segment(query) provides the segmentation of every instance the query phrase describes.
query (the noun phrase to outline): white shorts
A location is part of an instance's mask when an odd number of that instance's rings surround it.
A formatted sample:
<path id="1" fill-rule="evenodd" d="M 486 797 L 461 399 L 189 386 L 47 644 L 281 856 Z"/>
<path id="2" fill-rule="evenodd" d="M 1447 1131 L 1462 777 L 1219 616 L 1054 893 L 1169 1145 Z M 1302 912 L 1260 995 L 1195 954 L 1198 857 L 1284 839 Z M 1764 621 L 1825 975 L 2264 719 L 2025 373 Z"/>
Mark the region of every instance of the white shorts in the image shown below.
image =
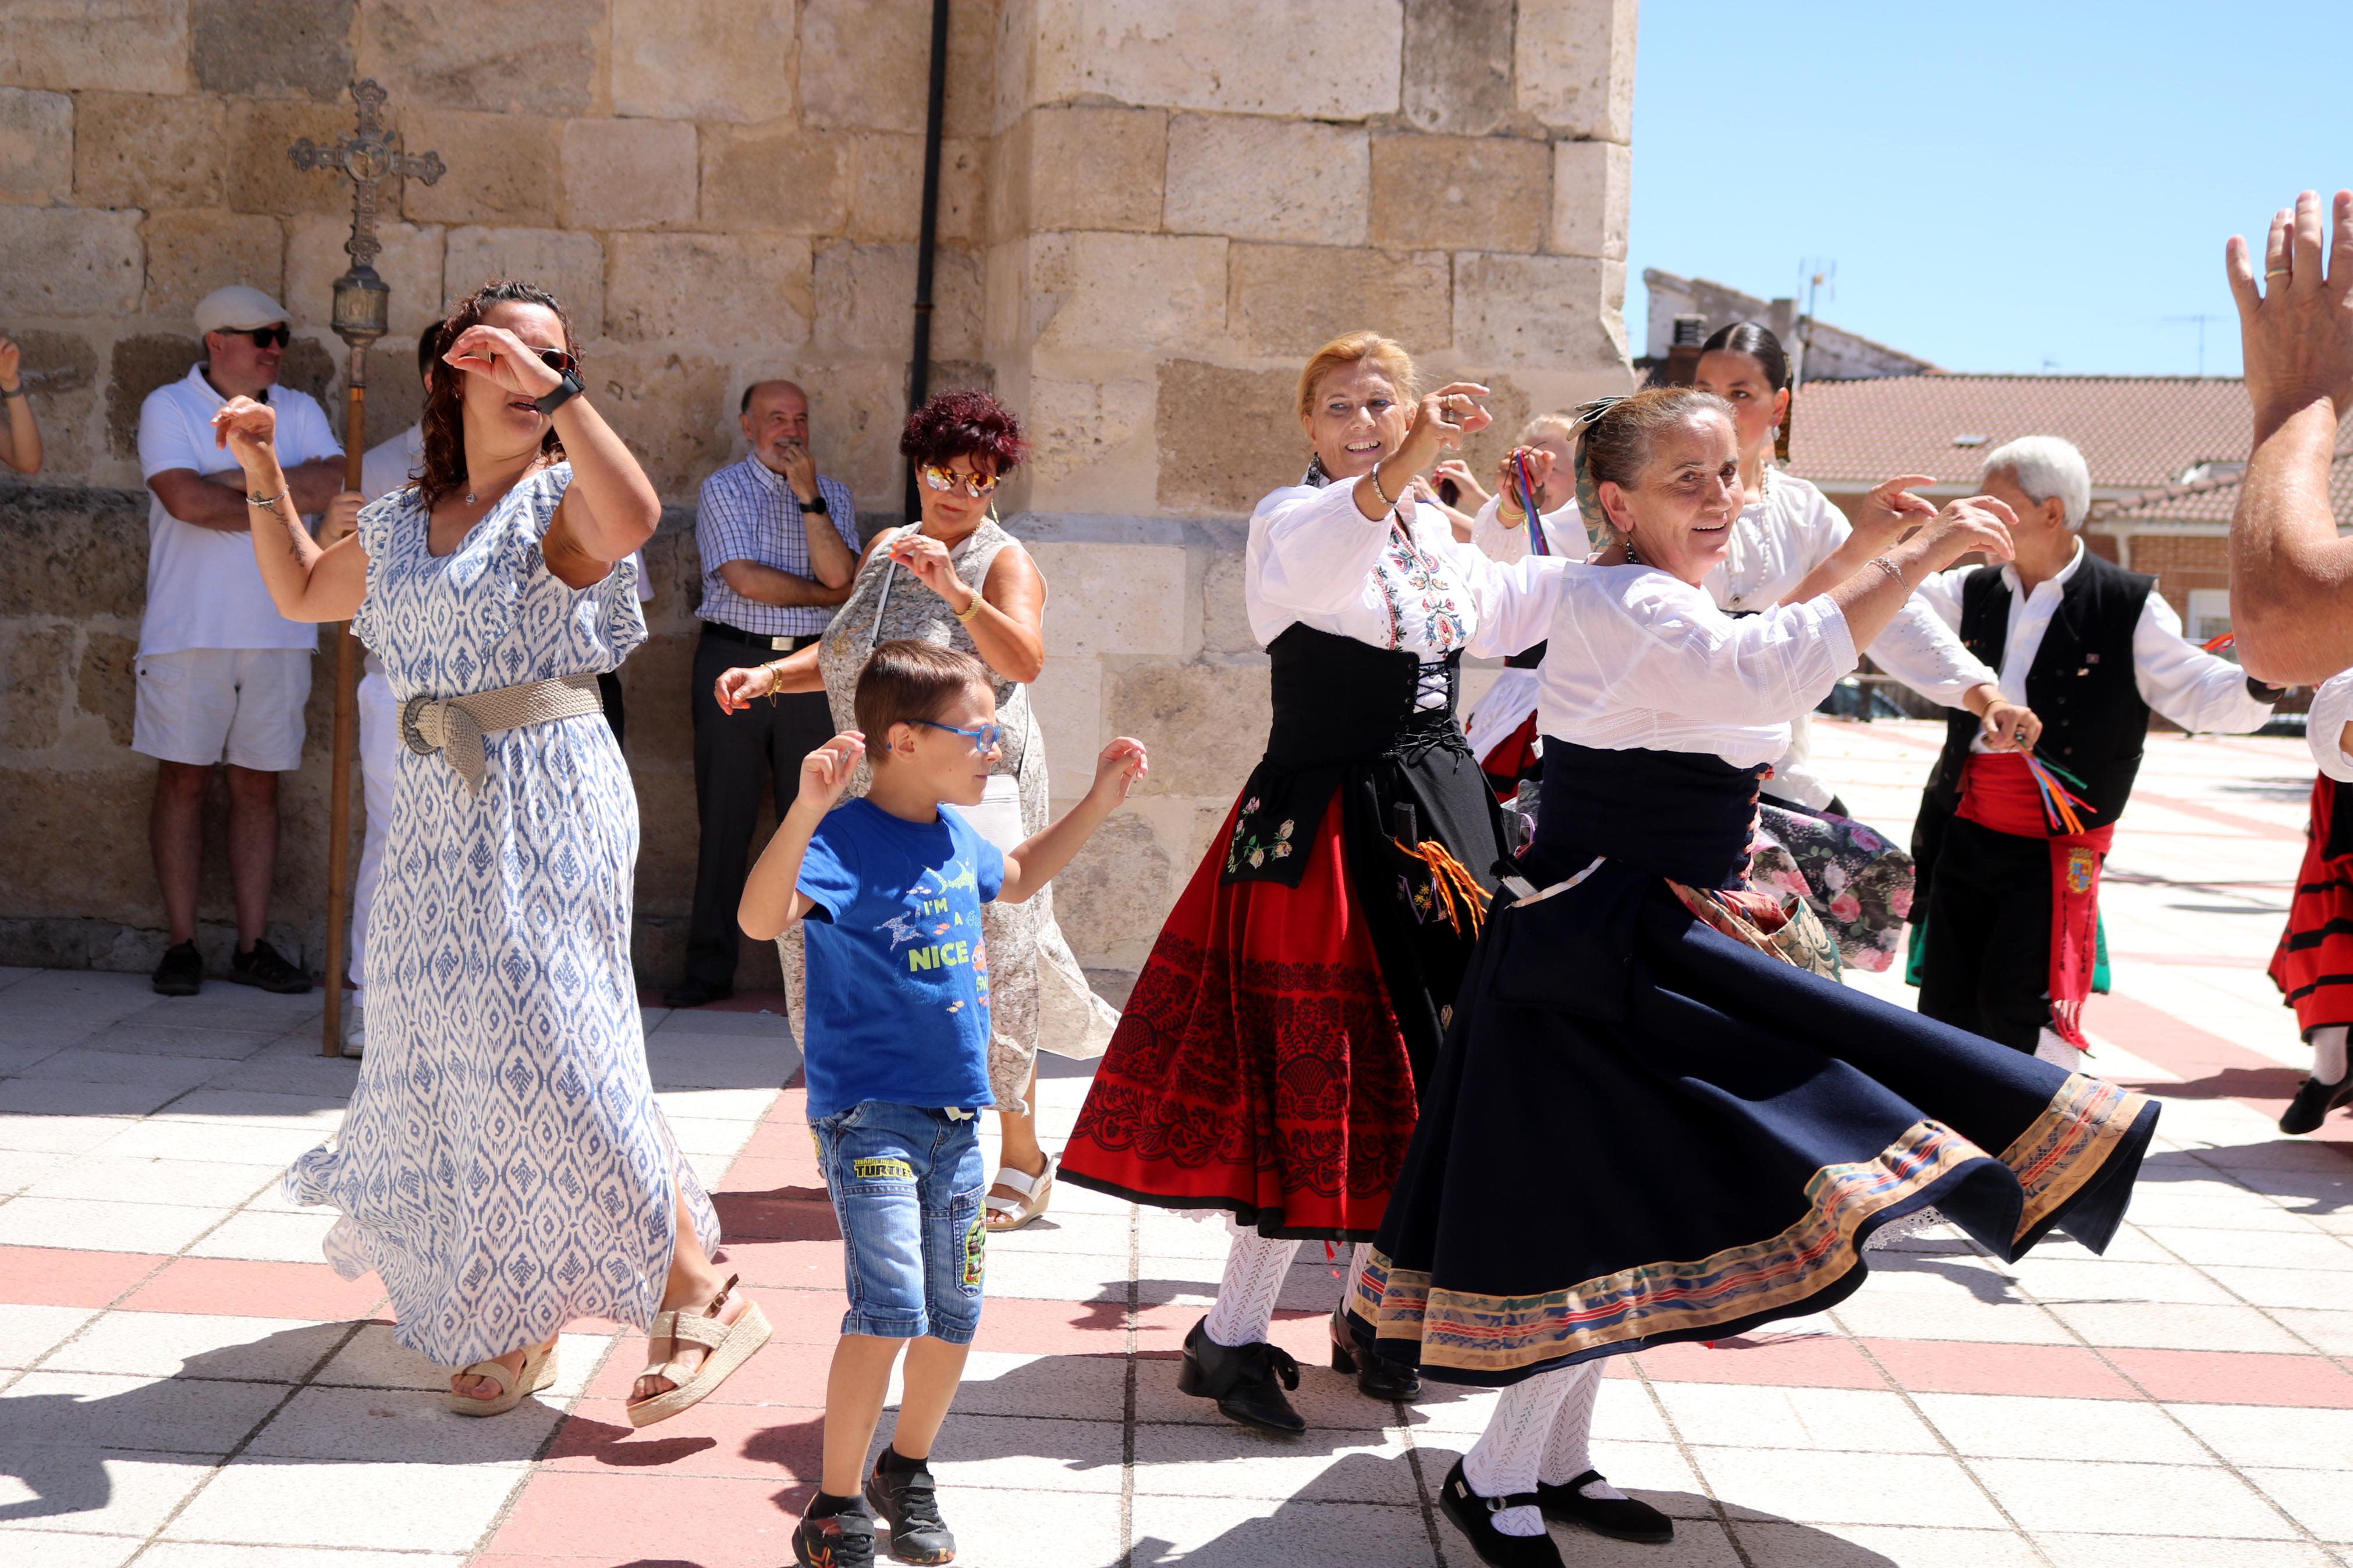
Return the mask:
<path id="1" fill-rule="evenodd" d="M 297 649 L 193 649 L 137 658 L 133 751 L 160 760 L 199 766 L 220 763 L 257 771 L 289 772 L 300 766 L 305 732 L 304 712 L 311 682 L 313 653 Z"/>

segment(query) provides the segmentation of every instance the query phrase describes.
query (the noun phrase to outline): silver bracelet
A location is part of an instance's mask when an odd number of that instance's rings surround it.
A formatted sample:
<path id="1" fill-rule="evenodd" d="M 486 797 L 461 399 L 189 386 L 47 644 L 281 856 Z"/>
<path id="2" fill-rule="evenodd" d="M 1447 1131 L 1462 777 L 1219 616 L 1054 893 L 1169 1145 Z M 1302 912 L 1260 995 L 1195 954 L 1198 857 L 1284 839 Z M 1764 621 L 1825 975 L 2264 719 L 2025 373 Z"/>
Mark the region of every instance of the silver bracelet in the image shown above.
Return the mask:
<path id="1" fill-rule="evenodd" d="M 1887 557 L 1883 555 L 1873 558 L 1872 563 L 1883 571 L 1909 592 L 1909 584 L 1905 582 L 1902 569 L 1896 565 Z"/>
<path id="2" fill-rule="evenodd" d="M 1397 500 L 1388 495 L 1383 488 L 1379 472 L 1379 466 L 1377 461 L 1369 471 L 1368 476 L 1377 497 L 1386 508 L 1393 510 L 1397 504 Z"/>
<path id="3" fill-rule="evenodd" d="M 248 495 L 248 505 L 263 508 L 277 512 L 277 503 L 285 499 L 289 491 L 281 490 L 279 494 L 266 498 L 259 498 Z"/>

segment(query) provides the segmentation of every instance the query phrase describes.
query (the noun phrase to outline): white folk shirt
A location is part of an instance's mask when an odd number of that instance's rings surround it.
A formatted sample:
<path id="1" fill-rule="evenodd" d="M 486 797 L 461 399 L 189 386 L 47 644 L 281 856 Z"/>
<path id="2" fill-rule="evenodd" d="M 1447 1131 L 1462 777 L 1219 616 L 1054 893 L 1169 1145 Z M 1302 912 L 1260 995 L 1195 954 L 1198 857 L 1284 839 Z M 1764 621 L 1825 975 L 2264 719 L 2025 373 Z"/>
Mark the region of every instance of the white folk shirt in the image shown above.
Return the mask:
<path id="1" fill-rule="evenodd" d="M 205 528 L 175 519 L 151 492 L 147 599 L 138 652 L 148 657 L 194 649 L 316 649 L 316 627 L 280 616 L 262 581 L 249 534 Z M 227 401 L 210 385 L 199 363 L 182 379 L 152 391 L 142 405 L 137 444 L 143 479 L 176 468 L 208 476 L 237 470 L 238 460 L 215 440 L 211 420 Z M 343 455 L 324 412 L 309 395 L 281 385 L 269 389 L 267 400 L 277 415 L 276 445 L 284 468 Z"/>
<path id="2" fill-rule="evenodd" d="M 2340 742 L 2345 726 L 2353 721 L 2353 669 L 2336 675 L 2316 689 L 2307 717 L 2306 738 L 2309 748 L 2322 773 L 2338 783 L 2353 783 L 2353 758 L 2341 750 Z"/>
<path id="3" fill-rule="evenodd" d="M 2272 715 L 2272 704 L 2250 694 L 2242 668 L 2185 640 L 2179 617 L 2165 599 L 2152 588 L 2134 632 L 2136 689 L 2147 706 L 2186 730 L 2205 732 L 2241 732 L 2260 728 Z M 2027 681 L 2047 629 L 2060 605 L 2065 584 L 2081 567 L 2086 552 L 2080 540 L 2066 567 L 2020 599 L 2021 581 L 2012 563 L 2000 567 L 2001 581 L 2012 596 L 1999 684 L 2005 700 L 2025 707 Z M 1974 568 L 1959 567 L 1936 575 L 1924 584 L 1915 597 L 1929 604 L 1950 627 L 1957 629 L 1961 622 L 1963 583 Z M 1981 733 L 1970 742 L 1973 752 L 1988 750 Z"/>

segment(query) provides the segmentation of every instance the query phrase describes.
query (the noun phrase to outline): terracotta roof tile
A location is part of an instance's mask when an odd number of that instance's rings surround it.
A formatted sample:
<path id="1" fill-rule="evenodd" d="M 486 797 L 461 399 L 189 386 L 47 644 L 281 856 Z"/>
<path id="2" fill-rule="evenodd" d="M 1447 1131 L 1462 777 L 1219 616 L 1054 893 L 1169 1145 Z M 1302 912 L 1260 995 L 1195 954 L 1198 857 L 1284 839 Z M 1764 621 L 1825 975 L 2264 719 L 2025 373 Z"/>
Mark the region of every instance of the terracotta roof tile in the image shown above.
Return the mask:
<path id="1" fill-rule="evenodd" d="M 2242 475 L 2233 474 L 2229 477 L 2155 490 L 2132 500 L 2094 507 L 2093 521 L 2185 521 L 2228 523 L 2242 495 Z M 2332 462 L 2328 499 L 2338 520 L 2353 521 L 2353 449 L 2341 450 Z"/>
<path id="2" fill-rule="evenodd" d="M 2010 439 L 2031 434 L 2059 435 L 2084 451 L 2096 490 L 2150 489 L 2174 483 L 2198 461 L 2244 459 L 2252 440 L 2252 416 L 2246 393 L 2238 378 L 1989 375 L 1941 374 L 1810 383 L 1798 392 L 1792 419 L 1792 469 L 1817 483 L 1875 482 L 1900 473 L 1926 473 L 1946 483 L 1975 480 L 1982 455 Z"/>

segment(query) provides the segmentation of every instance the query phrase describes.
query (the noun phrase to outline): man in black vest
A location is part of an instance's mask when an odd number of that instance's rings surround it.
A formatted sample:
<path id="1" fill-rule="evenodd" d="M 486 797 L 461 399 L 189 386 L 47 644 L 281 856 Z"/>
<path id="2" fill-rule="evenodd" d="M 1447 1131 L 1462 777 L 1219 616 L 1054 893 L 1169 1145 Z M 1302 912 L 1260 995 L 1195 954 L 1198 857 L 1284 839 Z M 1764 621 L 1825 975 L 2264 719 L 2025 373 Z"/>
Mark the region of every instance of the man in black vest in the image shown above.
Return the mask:
<path id="1" fill-rule="evenodd" d="M 2038 782 L 2023 758 L 1993 755 L 1976 719 L 1956 713 L 1915 825 L 1916 907 L 1925 910 L 1920 1012 L 2073 1069 L 2081 1064 L 2080 1009 L 2092 973 L 2098 871 L 2139 766 L 2152 708 L 2189 731 L 2238 732 L 2261 727 L 2281 692 L 2185 640 L 2179 620 L 2153 583 L 2091 553 L 2077 536 L 2091 502 L 2089 470 L 2077 448 L 2057 437 L 2026 437 L 1997 448 L 1984 458 L 1980 489 L 2016 511 L 2011 563 L 1955 569 L 1926 583 L 1919 593 L 1958 633 L 1965 647 L 2000 672 L 2003 696 L 2031 710 L 2042 724 L 2032 754 L 2048 771 Z"/>

